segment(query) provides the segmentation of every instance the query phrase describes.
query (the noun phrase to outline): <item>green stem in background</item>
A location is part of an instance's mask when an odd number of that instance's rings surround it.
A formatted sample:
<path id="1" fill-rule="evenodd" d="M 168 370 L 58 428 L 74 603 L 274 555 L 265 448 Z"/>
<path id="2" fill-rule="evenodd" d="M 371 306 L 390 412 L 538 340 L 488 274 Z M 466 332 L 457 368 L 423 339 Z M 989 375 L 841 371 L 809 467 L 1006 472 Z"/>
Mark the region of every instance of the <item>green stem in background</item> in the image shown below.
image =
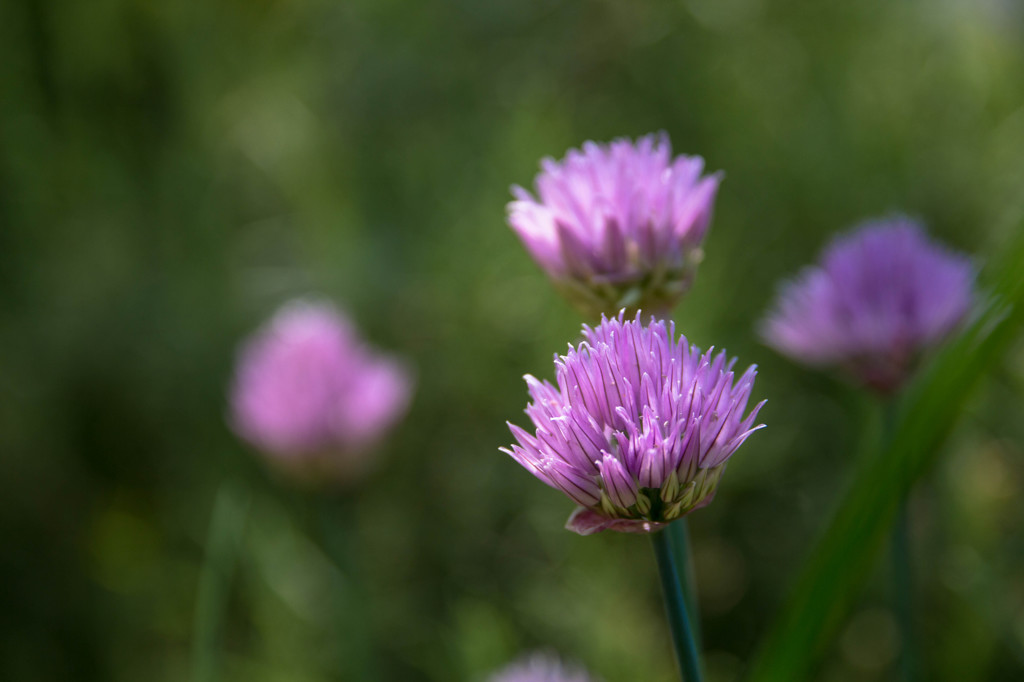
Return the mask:
<path id="1" fill-rule="evenodd" d="M 237 491 L 232 484 L 223 484 L 217 494 L 213 509 L 206 543 L 204 563 L 201 570 L 194 624 L 193 659 L 192 682 L 210 682 L 219 678 L 220 647 L 231 583 L 241 546 L 249 505 L 248 495 Z"/>
<path id="2" fill-rule="evenodd" d="M 657 561 L 670 628 L 677 659 L 684 682 L 701 682 L 701 677 L 699 656 L 687 608 L 680 585 L 680 578 L 668 536 L 664 530 L 651 534 Z"/>
<path id="3" fill-rule="evenodd" d="M 702 650 L 702 632 L 694 566 L 691 549 L 687 518 L 685 517 L 672 523 L 665 529 L 676 566 L 681 572 L 681 583 L 683 595 L 692 627 L 695 644 L 698 651 Z"/>
<path id="4" fill-rule="evenodd" d="M 902 648 L 900 665 L 903 679 L 909 682 L 917 678 L 916 631 L 914 624 L 914 609 L 912 565 L 911 567 L 907 502 L 905 499 L 900 507 L 893 527 L 891 548 L 895 607 L 901 633 Z"/>
<path id="5" fill-rule="evenodd" d="M 343 646 L 338 666 L 342 679 L 365 680 L 381 679 L 375 666 L 376 660 L 371 614 L 365 589 L 365 577 L 360 569 L 355 539 L 355 501 L 342 494 L 323 498 L 319 512 L 319 533 L 324 551 L 337 570 L 343 581 L 340 585 L 334 606 L 335 621 Z"/>
<path id="6" fill-rule="evenodd" d="M 917 678 L 917 656 L 914 620 L 913 596 L 914 584 L 911 559 L 911 547 L 909 535 L 908 498 L 910 492 L 908 488 L 899 502 L 891 533 L 890 548 L 895 610 L 900 629 L 902 646 L 900 659 L 901 675 L 905 681 L 910 682 Z M 892 439 L 897 423 L 898 406 L 895 399 L 883 407 L 882 424 L 883 422 L 882 448 L 887 447 Z M 906 467 L 900 466 L 901 476 L 907 477 Z"/>

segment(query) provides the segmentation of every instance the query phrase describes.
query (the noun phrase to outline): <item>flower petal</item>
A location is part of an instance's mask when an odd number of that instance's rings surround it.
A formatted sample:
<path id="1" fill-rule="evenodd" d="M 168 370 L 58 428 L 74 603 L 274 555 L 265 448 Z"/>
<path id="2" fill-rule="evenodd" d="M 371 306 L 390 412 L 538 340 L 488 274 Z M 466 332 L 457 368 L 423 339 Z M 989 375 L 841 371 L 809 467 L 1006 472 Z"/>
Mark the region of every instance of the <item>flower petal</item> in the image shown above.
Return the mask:
<path id="1" fill-rule="evenodd" d="M 619 532 L 638 534 L 645 534 L 655 532 L 667 525 L 644 520 L 626 519 L 615 519 L 604 516 L 590 509 L 578 507 L 570 516 L 566 523 L 566 529 L 585 536 L 608 530 Z"/>

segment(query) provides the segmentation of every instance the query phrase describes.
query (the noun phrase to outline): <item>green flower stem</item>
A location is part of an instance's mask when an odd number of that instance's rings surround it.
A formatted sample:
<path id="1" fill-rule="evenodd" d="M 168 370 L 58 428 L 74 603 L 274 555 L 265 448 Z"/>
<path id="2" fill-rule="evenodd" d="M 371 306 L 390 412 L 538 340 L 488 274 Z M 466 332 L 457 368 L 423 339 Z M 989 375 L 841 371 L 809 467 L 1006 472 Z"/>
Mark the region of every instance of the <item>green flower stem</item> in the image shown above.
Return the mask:
<path id="1" fill-rule="evenodd" d="M 210 682 L 219 678 L 220 646 L 231 582 L 240 551 L 249 505 L 248 495 L 240 493 L 230 484 L 224 484 L 217 493 L 207 537 L 204 562 L 201 570 L 194 624 L 192 682 Z"/>
<path id="2" fill-rule="evenodd" d="M 673 643 L 683 682 L 701 682 L 701 677 L 699 656 L 687 608 L 680 585 L 680 581 L 668 534 L 664 530 L 651 535 L 657 561 Z"/>
<path id="3" fill-rule="evenodd" d="M 911 565 L 907 501 L 903 499 L 893 527 L 891 548 L 895 607 L 902 637 L 902 650 L 900 663 L 902 678 L 908 682 L 917 679 L 916 640 L 914 622 L 914 608 L 912 567 Z"/>
<path id="4" fill-rule="evenodd" d="M 702 650 L 702 634 L 695 573 L 691 550 L 687 518 L 684 517 L 668 525 L 665 531 L 668 535 L 668 539 L 676 565 L 681 572 L 681 586 L 690 621 L 692 625 L 695 644 L 698 651 Z"/>
<path id="5" fill-rule="evenodd" d="M 899 502 L 899 507 L 892 528 L 890 549 L 894 596 L 894 605 L 900 629 L 902 646 L 900 660 L 901 675 L 903 680 L 910 682 L 917 678 L 917 657 L 914 618 L 913 597 L 914 583 L 912 569 L 907 497 L 909 490 Z M 895 399 L 883 407 L 883 423 L 882 444 L 885 448 L 892 439 L 896 427 L 898 406 Z M 906 475 L 905 470 L 901 466 L 901 474 Z"/>
<path id="6" fill-rule="evenodd" d="M 341 581 L 334 595 L 334 605 L 335 623 L 342 641 L 342 652 L 337 662 L 338 672 L 343 679 L 372 680 L 381 678 L 376 667 L 376 655 L 370 607 L 365 588 L 365 576 L 360 566 L 358 544 L 356 536 L 356 503 L 349 495 L 341 493 L 333 495 L 326 495 L 320 500 L 319 531 L 324 551 L 337 570 Z"/>

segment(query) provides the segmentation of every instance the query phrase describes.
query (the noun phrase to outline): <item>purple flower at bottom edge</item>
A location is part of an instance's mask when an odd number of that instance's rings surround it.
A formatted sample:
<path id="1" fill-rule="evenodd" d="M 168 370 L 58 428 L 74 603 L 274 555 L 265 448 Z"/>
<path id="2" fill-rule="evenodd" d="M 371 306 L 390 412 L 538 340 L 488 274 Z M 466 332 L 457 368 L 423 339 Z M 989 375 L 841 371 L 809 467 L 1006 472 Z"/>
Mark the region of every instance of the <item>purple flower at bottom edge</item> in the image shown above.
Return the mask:
<path id="1" fill-rule="evenodd" d="M 377 354 L 359 339 L 352 324 L 336 309 L 328 303 L 296 301 L 283 306 L 241 349 L 231 392 L 231 425 L 237 434 L 267 454 L 272 463 L 304 477 L 348 480 L 367 465 L 367 452 L 404 413 L 409 402 L 412 384 L 409 373 L 399 361 Z"/>
<path id="2" fill-rule="evenodd" d="M 529 657 L 508 666 L 489 677 L 487 682 L 595 682 L 584 670 L 565 665 L 560 660 L 553 656 L 545 654 L 534 654 Z"/>
<path id="3" fill-rule="evenodd" d="M 885 395 L 898 390 L 906 381 L 922 352 L 940 343 L 966 319 L 973 301 L 974 268 L 968 258 L 930 241 L 921 226 L 904 216 L 865 223 L 850 233 L 835 239 L 822 256 L 821 264 L 805 269 L 798 277 L 782 286 L 771 312 L 762 323 L 759 331 L 767 344 L 796 361 L 812 366 L 840 366 L 863 384 Z"/>
<path id="4" fill-rule="evenodd" d="M 763 401 L 744 416 L 756 373 L 753 365 L 736 379 L 725 353 L 703 353 L 681 336 L 676 341 L 674 324 L 655 320 L 645 327 L 639 320 L 627 321 L 623 312 L 593 328 L 583 326 L 584 341 L 555 360 L 557 386 L 525 376 L 533 400 L 525 410 L 537 429 L 534 434 L 509 423 L 518 444 L 502 449 L 544 483 L 562 491 L 581 506 L 570 517 L 567 528 L 584 535 L 604 530 L 645 533 L 659 530 L 663 525 L 711 502 L 729 458 L 752 433 L 764 425 L 753 425 Z"/>
<path id="5" fill-rule="evenodd" d="M 631 312 L 642 308 L 651 312 L 669 310 L 690 287 L 703 254 L 700 248 L 710 222 L 721 174 L 702 176 L 703 158 L 673 155 L 667 134 L 643 136 L 634 143 L 622 138 L 608 144 L 584 143 L 581 150 L 571 149 L 561 161 L 545 158 L 535 182 L 537 198 L 519 186 L 511 188 L 516 199 L 508 204 L 508 221 L 529 252 L 567 298 L 586 313 L 596 316 L 625 308 Z"/>

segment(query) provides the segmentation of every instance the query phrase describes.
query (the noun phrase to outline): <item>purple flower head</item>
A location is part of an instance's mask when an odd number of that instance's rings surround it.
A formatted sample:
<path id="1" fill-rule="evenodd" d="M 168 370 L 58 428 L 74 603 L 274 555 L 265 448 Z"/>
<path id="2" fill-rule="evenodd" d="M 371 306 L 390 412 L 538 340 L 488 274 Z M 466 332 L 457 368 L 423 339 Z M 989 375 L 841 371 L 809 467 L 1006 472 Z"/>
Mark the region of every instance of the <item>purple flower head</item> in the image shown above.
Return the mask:
<path id="1" fill-rule="evenodd" d="M 233 429 L 243 438 L 270 456 L 271 461 L 294 473 L 313 478 L 349 479 L 366 466 L 366 453 L 404 413 L 411 394 L 411 378 L 400 362 L 377 354 L 359 339 L 352 325 L 338 310 L 326 303 L 298 301 L 286 305 L 241 348 L 231 398 Z"/>
<path id="2" fill-rule="evenodd" d="M 555 657 L 544 654 L 535 654 L 521 661 L 512 664 L 491 676 L 487 682 L 593 682 L 593 679 L 582 670 L 566 666 Z"/>
<path id="3" fill-rule="evenodd" d="M 782 286 L 772 311 L 762 323 L 760 333 L 767 343 L 783 354 L 810 366 L 840 366 L 863 384 L 886 396 L 901 388 L 923 351 L 941 342 L 967 317 L 973 301 L 974 268 L 968 258 L 930 241 L 921 227 L 910 219 L 899 217 L 868 223 L 834 241 L 824 252 L 821 265 L 805 269 L 796 279 Z"/>
<path id="4" fill-rule="evenodd" d="M 621 312 L 616 318 L 604 319 L 596 328 L 583 327 L 584 342 L 555 359 L 557 387 L 526 375 L 532 401 L 525 410 L 537 429 L 534 435 L 513 424 L 509 426 L 518 443 L 503 450 L 545 483 L 564 492 L 581 506 L 570 518 L 567 527 L 584 535 L 608 529 L 626 532 L 650 532 L 710 502 L 729 458 L 757 427 L 753 424 L 763 402 L 744 416 L 756 373 L 752 365 L 737 380 L 725 353 L 703 353 L 681 336 L 676 341 L 674 325 L 653 319 L 646 328 L 640 321 L 640 312 L 632 322 Z"/>
<path id="5" fill-rule="evenodd" d="M 620 138 L 607 145 L 585 142 L 581 150 L 571 149 L 560 163 L 545 157 L 535 183 L 538 199 L 519 186 L 511 188 L 516 200 L 508 204 L 508 220 L 526 248 L 568 299 L 589 315 L 611 314 L 624 308 L 631 313 L 641 308 L 654 312 L 669 310 L 690 287 L 703 254 L 700 247 L 710 222 L 721 174 L 702 176 L 704 161 L 699 157 L 673 156 L 668 136 L 663 133 L 642 137 L 635 142 Z"/>

